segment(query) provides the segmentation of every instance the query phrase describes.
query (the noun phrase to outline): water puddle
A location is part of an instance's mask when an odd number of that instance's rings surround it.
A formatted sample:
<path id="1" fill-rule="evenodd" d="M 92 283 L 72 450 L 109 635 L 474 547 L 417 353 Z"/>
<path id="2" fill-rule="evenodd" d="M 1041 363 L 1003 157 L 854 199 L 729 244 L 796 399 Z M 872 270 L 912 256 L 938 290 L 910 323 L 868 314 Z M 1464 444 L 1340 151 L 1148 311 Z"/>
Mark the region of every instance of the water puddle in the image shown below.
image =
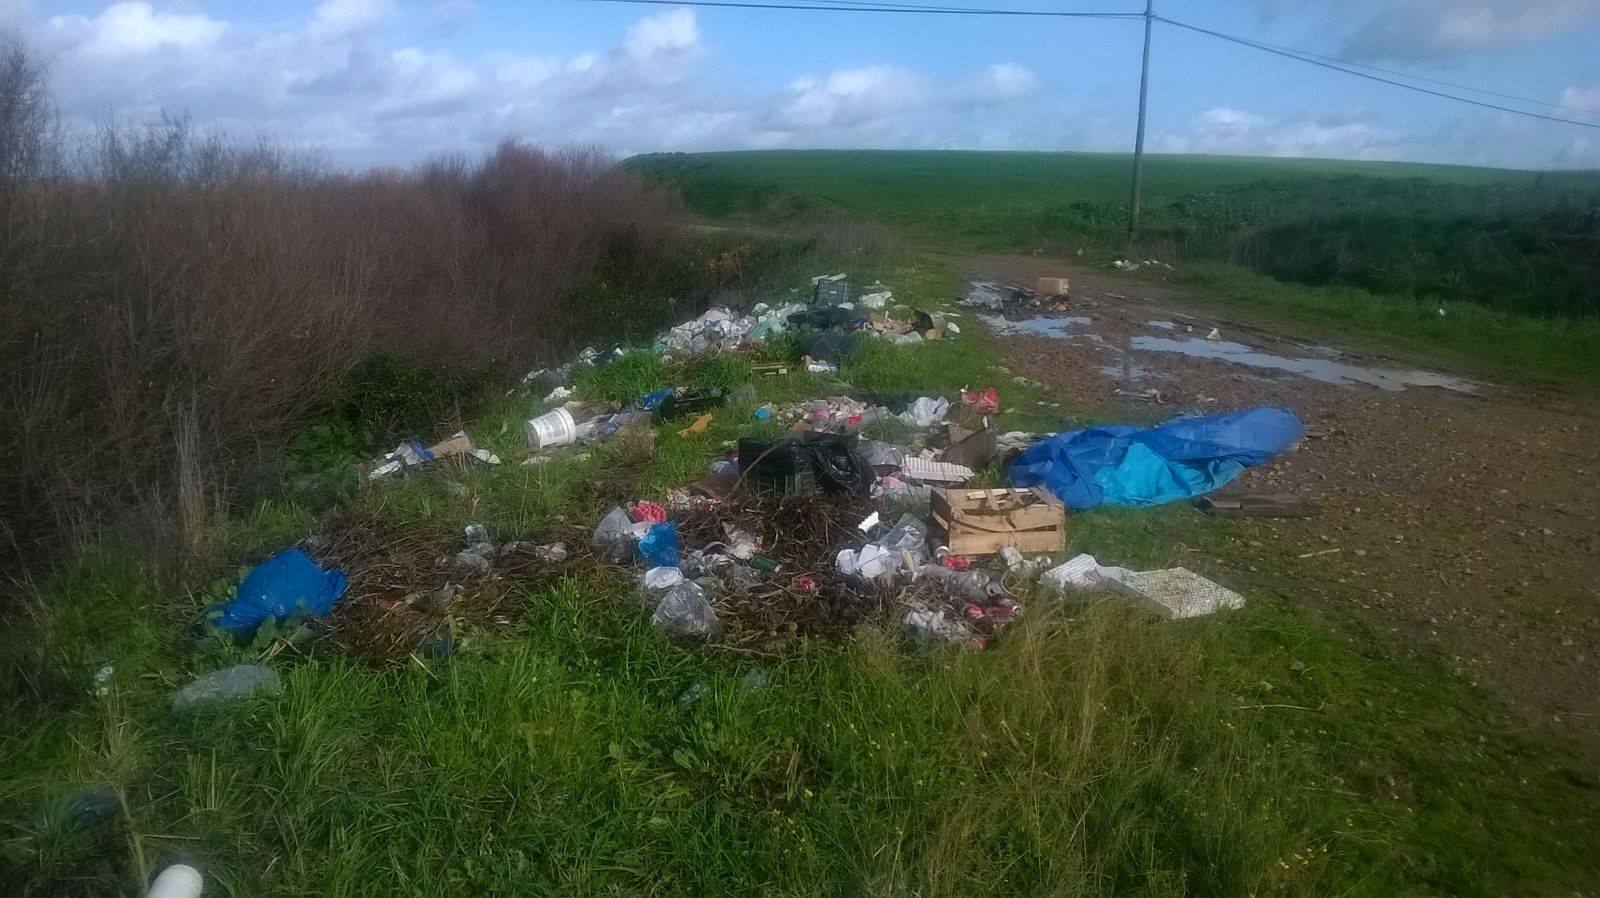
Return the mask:
<path id="1" fill-rule="evenodd" d="M 1436 387 L 1471 394 L 1477 392 L 1477 385 L 1462 379 L 1428 371 L 1369 368 L 1326 358 L 1290 358 L 1266 353 L 1241 343 L 1200 339 L 1174 339 L 1162 337 L 1136 336 L 1131 339 L 1131 347 L 1138 350 L 1179 353 L 1191 357 L 1213 359 L 1269 369 L 1286 371 L 1326 383 L 1346 386 L 1360 384 L 1374 386 L 1384 390 L 1397 391 L 1412 387 Z"/>
<path id="2" fill-rule="evenodd" d="M 1041 336 L 1055 338 L 1064 338 L 1082 336 L 1098 340 L 1100 336 L 1084 332 L 1073 333 L 1072 329 L 1090 324 L 1092 319 L 1082 316 L 1039 317 L 1017 320 L 1008 319 L 1000 316 L 985 315 L 980 317 L 996 334 L 1026 336 Z"/>

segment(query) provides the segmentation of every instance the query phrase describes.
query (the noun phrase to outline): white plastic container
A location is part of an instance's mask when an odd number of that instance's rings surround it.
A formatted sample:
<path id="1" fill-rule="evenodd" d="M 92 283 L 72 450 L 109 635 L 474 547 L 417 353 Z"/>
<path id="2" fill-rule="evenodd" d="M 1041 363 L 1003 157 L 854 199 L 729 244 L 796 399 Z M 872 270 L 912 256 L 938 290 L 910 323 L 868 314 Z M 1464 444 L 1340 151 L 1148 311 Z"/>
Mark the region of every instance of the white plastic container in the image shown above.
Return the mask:
<path id="1" fill-rule="evenodd" d="M 559 408 L 526 422 L 524 426 L 524 435 L 532 448 L 543 449 L 569 445 L 575 441 L 577 434 L 576 424 L 570 412 L 563 408 Z"/>
<path id="2" fill-rule="evenodd" d="M 200 898 L 203 887 L 203 878 L 199 871 L 187 865 L 177 864 L 166 868 L 154 879 L 144 898 Z"/>

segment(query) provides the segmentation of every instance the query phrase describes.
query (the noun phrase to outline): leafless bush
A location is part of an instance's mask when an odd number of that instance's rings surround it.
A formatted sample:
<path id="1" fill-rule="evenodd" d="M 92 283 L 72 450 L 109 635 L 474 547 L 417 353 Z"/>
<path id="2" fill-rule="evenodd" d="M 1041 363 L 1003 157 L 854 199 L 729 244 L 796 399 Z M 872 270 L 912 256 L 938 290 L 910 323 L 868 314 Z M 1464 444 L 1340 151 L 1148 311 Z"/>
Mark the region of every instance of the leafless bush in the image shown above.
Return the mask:
<path id="1" fill-rule="evenodd" d="M 0 207 L 0 418 L 8 423 L 0 442 L 0 538 L 11 553 L 33 553 L 39 539 L 124 525 L 191 545 L 274 457 L 292 425 L 335 397 L 352 366 L 374 352 L 472 365 L 528 361 L 563 344 L 571 289 L 616 235 L 656 231 L 674 212 L 674 199 L 622 172 L 596 150 L 548 152 L 508 141 L 480 162 L 438 159 L 410 173 L 336 177 L 269 145 L 198 136 L 176 119 L 101 129 L 69 176 L 53 179 L 47 96 L 41 101 L 39 74 L 19 48 L 0 51 L 0 170 L 12 199 Z"/>

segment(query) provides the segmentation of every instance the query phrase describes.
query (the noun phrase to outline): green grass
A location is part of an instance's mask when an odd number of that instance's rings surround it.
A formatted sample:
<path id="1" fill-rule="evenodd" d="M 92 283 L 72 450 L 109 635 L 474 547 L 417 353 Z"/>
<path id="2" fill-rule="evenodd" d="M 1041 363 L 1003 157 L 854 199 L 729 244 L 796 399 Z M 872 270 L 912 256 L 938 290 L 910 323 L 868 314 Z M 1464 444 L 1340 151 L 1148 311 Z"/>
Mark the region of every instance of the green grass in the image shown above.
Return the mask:
<path id="1" fill-rule="evenodd" d="M 259 650 L 195 641 L 191 621 L 215 588 L 209 578 L 175 589 L 132 554 L 94 554 L 47 583 L 49 657 L 65 683 L 55 704 L 11 708 L 0 741 L 0 893 L 129 893 L 162 864 L 183 860 L 204 869 L 215 895 L 688 894 L 1487 894 L 1592 892 L 1600 881 L 1597 803 L 1580 758 L 1512 725 L 1496 701 L 1437 662 L 1395 662 L 1359 619 L 1313 617 L 1288 597 L 1257 590 L 1245 611 L 1176 625 L 1156 622 L 1114 599 L 1082 602 L 1030 594 L 1025 619 L 983 653 L 908 648 L 891 632 L 868 628 L 841 642 L 813 641 L 777 657 L 750 657 L 675 646 L 652 629 L 625 575 L 580 570 L 523 590 L 524 615 L 509 635 L 463 641 L 455 653 L 378 671 L 334 655 L 282 653 L 267 661 L 285 678 L 284 694 L 195 715 L 173 716 L 167 697 L 193 675 L 257 656 Z M 409 526 L 450 533 L 479 520 L 499 539 L 583 536 L 617 482 L 643 498 L 697 476 L 730 438 L 760 430 L 744 403 L 720 408 L 708 434 L 684 438 L 663 427 L 654 454 L 635 467 L 607 448 L 537 467 L 462 468 L 365 488 L 351 502 Z M 1180 563 L 1227 580 L 1241 524 L 1174 507 L 1075 514 L 1069 550 L 1139 567 Z M 890 392 L 939 392 L 995 381 L 1008 405 L 1040 395 L 996 375 L 991 349 L 974 327 L 954 341 L 899 349 L 877 344 L 836 385 Z M 583 374 L 579 392 L 622 398 L 661 385 L 755 387 L 758 401 L 814 395 L 828 383 L 810 375 L 754 379 L 736 357 L 657 366 L 633 355 Z M 237 524 L 227 543 L 242 561 L 307 530 L 307 508 L 278 499 Z M 83 784 L 113 785 L 127 808 L 78 831 L 42 823 L 41 811 Z M 471 427 L 475 440 L 510 456 L 537 401 L 518 396 Z M 935 309 L 951 297 L 952 274 L 931 265 L 883 273 L 907 302 Z M 107 662 L 117 671 L 104 695 L 90 694 L 90 675 Z"/>

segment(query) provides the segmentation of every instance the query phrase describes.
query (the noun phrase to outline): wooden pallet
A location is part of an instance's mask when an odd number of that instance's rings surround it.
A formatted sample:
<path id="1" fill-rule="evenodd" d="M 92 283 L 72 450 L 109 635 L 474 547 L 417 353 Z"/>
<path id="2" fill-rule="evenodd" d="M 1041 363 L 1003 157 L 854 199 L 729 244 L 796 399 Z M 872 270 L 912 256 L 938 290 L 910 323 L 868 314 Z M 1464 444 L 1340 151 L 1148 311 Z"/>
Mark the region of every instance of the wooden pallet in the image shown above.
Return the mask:
<path id="1" fill-rule="evenodd" d="M 1059 551 L 1065 548 L 1067 527 L 1065 506 L 1042 489 L 957 489 L 936 489 L 931 500 L 935 525 L 950 553 L 958 555 L 992 555 L 1008 545 L 1025 553 Z"/>

